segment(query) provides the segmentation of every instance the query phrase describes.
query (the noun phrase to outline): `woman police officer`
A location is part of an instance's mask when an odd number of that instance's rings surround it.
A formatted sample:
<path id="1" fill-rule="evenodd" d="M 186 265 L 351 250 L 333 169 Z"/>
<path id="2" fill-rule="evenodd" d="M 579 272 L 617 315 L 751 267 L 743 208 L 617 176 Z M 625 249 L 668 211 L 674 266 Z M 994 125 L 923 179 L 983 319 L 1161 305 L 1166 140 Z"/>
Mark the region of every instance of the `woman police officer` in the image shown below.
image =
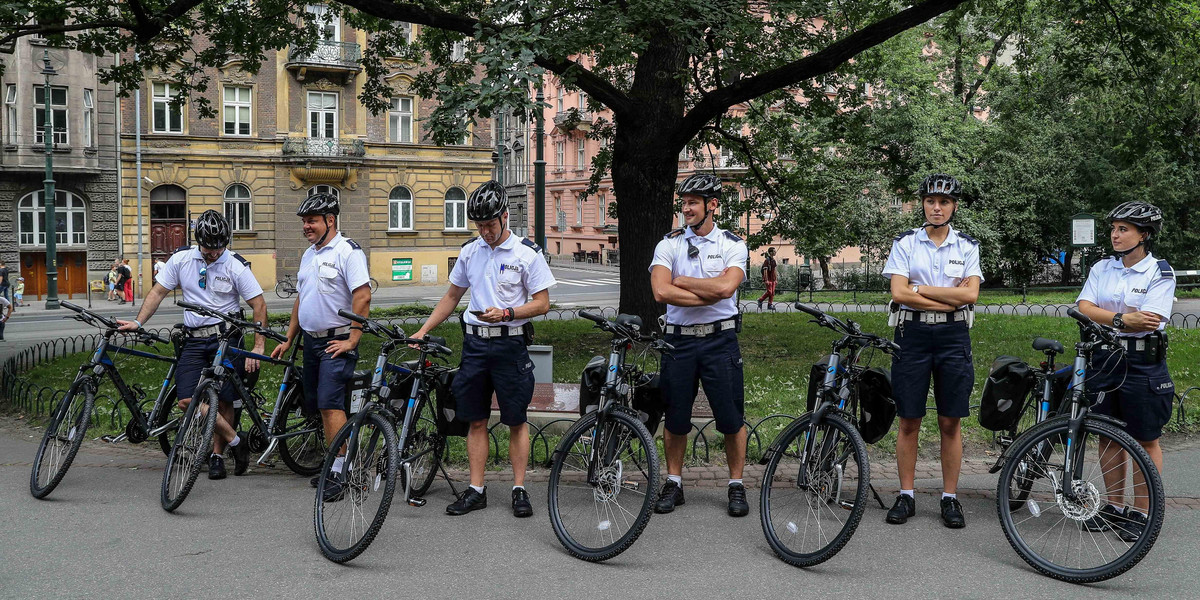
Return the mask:
<path id="1" fill-rule="evenodd" d="M 1126 350 L 1125 356 L 1110 351 L 1096 351 L 1089 369 L 1087 389 L 1093 412 L 1112 416 L 1125 422 L 1124 430 L 1140 443 L 1161 472 L 1163 460 L 1159 439 L 1171 413 L 1174 389 L 1166 364 L 1167 339 L 1163 331 L 1172 311 L 1176 283 L 1174 274 L 1168 263 L 1153 256 L 1146 247 L 1162 230 L 1164 213 L 1157 207 L 1144 201 L 1131 201 L 1119 205 L 1107 215 L 1114 255 L 1093 265 L 1077 301 L 1079 310 L 1096 322 L 1114 326 Z M 1135 472 L 1132 505 L 1123 496 L 1127 457 L 1110 443 L 1099 448 L 1109 503 L 1084 524 L 1089 531 L 1115 530 L 1123 541 L 1132 542 L 1139 538 L 1146 522 L 1147 494 L 1136 494 L 1136 487 L 1146 484 L 1140 472 Z"/>

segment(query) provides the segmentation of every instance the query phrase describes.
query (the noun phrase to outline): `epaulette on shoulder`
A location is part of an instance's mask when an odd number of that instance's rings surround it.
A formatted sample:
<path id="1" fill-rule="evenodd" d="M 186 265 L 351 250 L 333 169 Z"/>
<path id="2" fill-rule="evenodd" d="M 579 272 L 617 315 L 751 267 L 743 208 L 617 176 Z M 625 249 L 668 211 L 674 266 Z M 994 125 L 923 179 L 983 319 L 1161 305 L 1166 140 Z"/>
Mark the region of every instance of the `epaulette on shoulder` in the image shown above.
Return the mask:
<path id="1" fill-rule="evenodd" d="M 680 236 L 685 232 L 685 228 L 680 228 L 673 230 L 664 236 L 664 239 L 672 239 Z"/>
<path id="2" fill-rule="evenodd" d="M 528 247 L 533 250 L 537 253 L 542 253 L 543 249 L 537 244 L 528 238 L 521 238 L 521 242 L 524 246 Z"/>
<path id="3" fill-rule="evenodd" d="M 478 239 L 478 235 L 469 239 L 461 245 L 461 247 L 465 247 L 470 244 L 474 242 Z"/>
<path id="4" fill-rule="evenodd" d="M 1157 265 L 1159 269 L 1162 276 L 1166 278 L 1174 279 L 1175 277 L 1173 270 L 1165 259 L 1161 259 L 1157 261 Z"/>
<path id="5" fill-rule="evenodd" d="M 234 258 L 244 266 L 249 268 L 252 264 L 250 262 L 239 254 L 235 252 L 230 251 L 231 256 Z"/>
<path id="6" fill-rule="evenodd" d="M 724 233 L 726 237 L 735 242 L 739 242 L 743 239 L 730 231 L 726 230 L 725 229 Z"/>
<path id="7" fill-rule="evenodd" d="M 191 250 L 192 246 L 188 245 L 184 245 L 177 248 L 173 253 L 177 253 Z"/>
<path id="8" fill-rule="evenodd" d="M 915 234 L 917 230 L 915 229 L 911 229 L 903 232 L 896 236 L 892 241 L 897 242 L 906 237 Z"/>
<path id="9" fill-rule="evenodd" d="M 979 245 L 979 241 L 975 238 L 965 233 L 959 232 L 958 235 L 962 238 L 975 245 Z"/>
<path id="10" fill-rule="evenodd" d="M 345 238 L 345 240 L 350 247 L 355 250 L 361 250 L 361 246 L 353 240 L 349 238 Z"/>

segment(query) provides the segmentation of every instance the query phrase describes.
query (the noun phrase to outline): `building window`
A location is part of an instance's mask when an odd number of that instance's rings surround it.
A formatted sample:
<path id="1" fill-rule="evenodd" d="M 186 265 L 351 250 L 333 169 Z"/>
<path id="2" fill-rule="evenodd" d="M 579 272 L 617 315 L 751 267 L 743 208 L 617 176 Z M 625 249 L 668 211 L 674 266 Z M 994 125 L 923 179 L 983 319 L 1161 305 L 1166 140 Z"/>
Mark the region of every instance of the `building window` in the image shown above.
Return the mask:
<path id="1" fill-rule="evenodd" d="M 87 234 L 86 225 L 87 221 L 85 203 L 81 198 L 69 192 L 56 190 L 55 199 L 56 240 L 58 244 L 83 245 L 87 243 Z M 25 195 L 18 203 L 18 239 L 20 245 L 31 246 L 46 246 L 46 233 L 45 208 L 42 190 Z"/>
<path id="2" fill-rule="evenodd" d="M 332 186 L 323 184 L 314 186 L 309 190 L 308 195 L 310 197 L 320 193 L 330 194 L 336 198 L 340 197 L 338 189 Z"/>
<path id="3" fill-rule="evenodd" d="M 598 197 L 598 224 L 605 227 L 607 218 L 607 201 L 605 195 L 601 193 Z"/>
<path id="4" fill-rule="evenodd" d="M 406 22 L 399 22 L 396 26 L 402 31 L 405 42 L 411 44 L 414 39 L 414 28 L 412 23 Z"/>
<path id="5" fill-rule="evenodd" d="M 321 40 L 330 41 L 340 41 L 340 20 L 330 12 L 327 6 L 323 5 L 307 5 L 306 12 L 310 15 L 318 30 L 318 35 Z"/>
<path id="6" fill-rule="evenodd" d="M 310 138 L 337 138 L 337 118 L 338 94 L 329 92 L 315 92 L 309 91 L 307 97 L 307 106 Z"/>
<path id="7" fill-rule="evenodd" d="M 557 102 L 556 107 L 558 113 L 563 113 L 565 109 L 564 94 L 565 96 L 564 88 L 559 87 L 557 93 Z"/>
<path id="8" fill-rule="evenodd" d="M 466 49 L 465 42 L 461 40 L 452 43 L 450 52 L 451 60 L 455 62 L 463 62 L 466 57 Z"/>
<path id="9" fill-rule="evenodd" d="M 900 211 L 902 210 L 903 202 L 901 198 L 897 197 L 893 197 L 890 201 L 890 205 L 893 210 Z"/>
<path id="10" fill-rule="evenodd" d="M 565 142 L 560 141 L 555 143 L 556 164 L 558 169 L 561 170 L 565 167 Z"/>
<path id="11" fill-rule="evenodd" d="M 462 189 L 455 187 L 446 191 L 445 198 L 445 229 L 452 231 L 465 231 L 467 228 L 466 217 L 466 195 Z"/>
<path id="12" fill-rule="evenodd" d="M 411 191 L 404 187 L 398 186 L 391 191 L 388 204 L 389 208 L 389 217 L 388 226 L 389 230 L 408 231 L 413 230 L 413 197 Z"/>
<path id="13" fill-rule="evenodd" d="M 93 148 L 96 146 L 95 133 L 95 119 L 94 92 L 90 89 L 85 89 L 83 93 L 83 103 L 84 107 L 82 135 L 85 148 Z"/>
<path id="14" fill-rule="evenodd" d="M 52 113 L 53 145 L 67 145 L 69 140 L 67 126 L 68 117 L 67 102 L 68 87 L 51 87 L 50 108 Z M 44 144 L 44 125 L 46 116 L 45 107 L 45 86 L 35 86 L 35 110 L 34 127 L 36 144 Z"/>
<path id="15" fill-rule="evenodd" d="M 391 98 L 391 108 L 389 112 L 389 134 L 391 142 L 404 143 L 412 143 L 412 97 L 407 97 Z"/>
<path id="16" fill-rule="evenodd" d="M 584 201 L 582 197 L 577 197 L 576 202 L 576 225 L 582 225 L 583 220 L 582 217 L 583 213 Z"/>
<path id="17" fill-rule="evenodd" d="M 17 87 L 14 83 L 6 86 L 4 99 L 6 119 L 5 124 L 6 129 L 5 144 L 14 145 L 18 144 L 17 127 L 18 122 L 16 105 L 17 97 Z"/>
<path id="18" fill-rule="evenodd" d="M 251 192 L 244 184 L 234 184 L 227 189 L 224 194 L 224 207 L 225 215 L 233 231 L 252 231 Z"/>
<path id="19" fill-rule="evenodd" d="M 152 133 L 182 133 L 182 107 L 172 102 L 177 95 L 171 84 L 165 83 L 154 83 L 152 87 Z"/>
<path id="20" fill-rule="evenodd" d="M 525 159 L 525 151 L 523 146 L 519 145 L 514 146 L 510 163 L 510 167 L 512 172 L 512 176 L 510 180 L 513 183 L 525 183 L 527 178 Z"/>
<path id="21" fill-rule="evenodd" d="M 249 136 L 251 132 L 251 87 L 227 86 L 224 89 L 224 134 L 232 136 Z"/>
<path id="22" fill-rule="evenodd" d="M 581 170 L 585 169 L 587 160 L 585 150 L 585 141 L 581 138 L 577 143 L 577 160 L 576 169 Z"/>

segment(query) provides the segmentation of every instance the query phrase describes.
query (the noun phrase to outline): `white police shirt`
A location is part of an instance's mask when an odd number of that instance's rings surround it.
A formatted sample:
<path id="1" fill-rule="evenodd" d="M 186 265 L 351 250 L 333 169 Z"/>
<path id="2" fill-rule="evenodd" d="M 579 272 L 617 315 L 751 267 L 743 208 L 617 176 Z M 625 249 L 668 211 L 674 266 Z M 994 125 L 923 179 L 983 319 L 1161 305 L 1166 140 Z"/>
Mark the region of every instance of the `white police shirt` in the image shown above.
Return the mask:
<path id="1" fill-rule="evenodd" d="M 262 295 L 263 291 L 252 272 L 248 261 L 228 248 L 213 264 L 207 264 L 198 248 L 188 247 L 175 252 L 156 275 L 155 282 L 170 290 L 178 288 L 182 290 L 183 300 L 221 313 L 229 313 L 240 309 L 239 298 L 249 300 Z M 222 322 L 214 317 L 204 317 L 188 311 L 184 315 L 184 326 L 194 328 L 207 326 Z M 203 271 L 204 287 L 200 287 Z"/>
<path id="2" fill-rule="evenodd" d="M 503 325 L 512 326 L 525 324 L 529 319 L 521 319 L 495 324 L 482 321 L 468 311 L 486 311 L 490 306 L 502 309 L 524 305 L 532 295 L 549 288 L 557 283 L 536 243 L 507 231 L 507 238 L 493 250 L 481 237 L 472 238 L 462 245 L 459 256 L 449 276 L 450 283 L 456 286 L 470 289 L 470 298 L 467 312 L 463 314 L 467 324 L 479 326 Z"/>
<path id="3" fill-rule="evenodd" d="M 941 246 L 937 246 L 929 237 L 925 228 L 921 227 L 906 231 L 895 238 L 883 274 L 890 279 L 892 275 L 907 276 L 911 285 L 927 285 L 937 287 L 957 287 L 963 279 L 973 276 L 979 277 L 981 284 L 984 279 L 981 272 L 979 257 L 979 241 L 948 226 L 949 232 Z M 913 309 L 904 304 L 902 308 Z"/>
<path id="4" fill-rule="evenodd" d="M 353 290 L 368 284 L 370 277 L 365 254 L 357 243 L 339 234 L 320 249 L 310 246 L 303 254 L 297 280 L 299 306 L 297 317 L 301 329 L 311 333 L 349 325 L 351 321 L 337 314 L 339 310 L 353 311 Z"/>
<path id="5" fill-rule="evenodd" d="M 715 226 L 705 237 L 695 234 L 690 227 L 675 230 L 668 234 L 657 244 L 652 262 L 648 270 L 652 272 L 657 265 L 671 269 L 672 278 L 683 276 L 701 279 L 717 277 L 728 267 L 735 267 L 743 271 L 742 281 L 746 279 L 746 265 L 748 258 L 748 248 L 739 236 Z M 721 300 L 711 305 L 695 307 L 682 307 L 668 304 L 666 315 L 667 322 L 674 325 L 689 325 L 704 324 L 729 319 L 738 314 L 736 296 Z M 696 258 L 689 258 L 689 244 L 699 250 Z"/>
<path id="6" fill-rule="evenodd" d="M 1158 260 L 1148 253 L 1146 257 L 1131 267 L 1126 268 L 1120 258 L 1110 257 L 1094 264 L 1076 301 L 1086 300 L 1106 310 L 1122 314 L 1135 311 L 1145 311 L 1157 314 L 1164 318 L 1157 329 L 1163 330 L 1172 312 L 1176 282 L 1175 275 L 1166 260 Z M 1151 332 L 1122 333 L 1118 335 L 1129 337 L 1143 337 Z"/>

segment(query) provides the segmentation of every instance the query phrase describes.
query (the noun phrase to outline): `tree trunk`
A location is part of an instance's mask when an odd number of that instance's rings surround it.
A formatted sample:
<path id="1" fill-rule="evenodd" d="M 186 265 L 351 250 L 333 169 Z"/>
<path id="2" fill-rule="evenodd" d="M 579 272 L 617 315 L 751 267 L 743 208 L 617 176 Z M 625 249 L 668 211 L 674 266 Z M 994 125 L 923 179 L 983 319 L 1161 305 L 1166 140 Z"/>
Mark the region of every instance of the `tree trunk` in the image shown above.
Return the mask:
<path id="1" fill-rule="evenodd" d="M 823 283 L 823 289 L 831 289 L 832 287 L 830 275 L 829 264 L 830 257 L 818 256 L 817 258 L 822 275 Z"/>
<path id="2" fill-rule="evenodd" d="M 1072 281 L 1072 264 L 1074 253 L 1074 247 L 1068 247 L 1065 251 L 1065 257 L 1062 265 L 1060 283 L 1061 285 L 1066 286 L 1071 285 Z"/>

